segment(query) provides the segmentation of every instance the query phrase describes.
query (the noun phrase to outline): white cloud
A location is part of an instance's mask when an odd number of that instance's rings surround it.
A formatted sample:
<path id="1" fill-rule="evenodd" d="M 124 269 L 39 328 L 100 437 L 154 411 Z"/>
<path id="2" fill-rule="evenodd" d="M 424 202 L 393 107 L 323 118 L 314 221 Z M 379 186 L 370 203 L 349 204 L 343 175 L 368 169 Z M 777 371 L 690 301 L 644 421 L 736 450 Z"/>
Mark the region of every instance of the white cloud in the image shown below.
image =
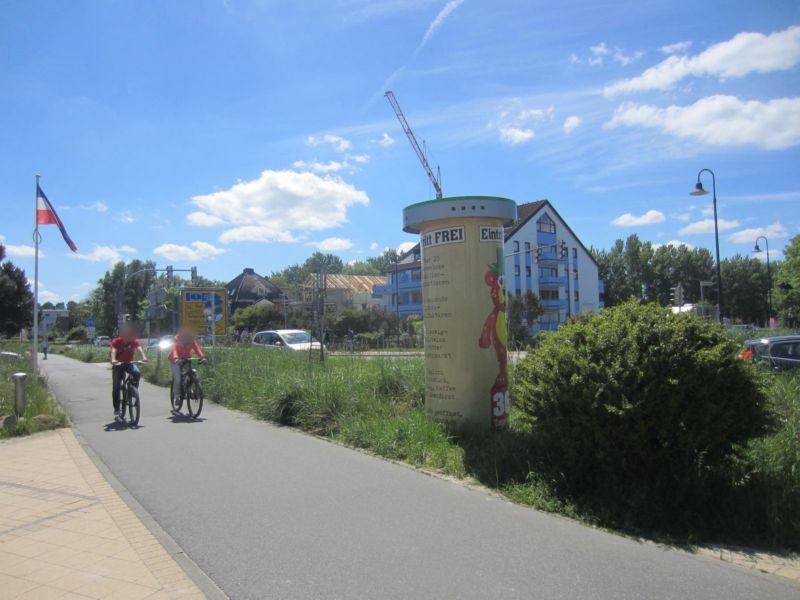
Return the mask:
<path id="1" fill-rule="evenodd" d="M 187 220 L 190 224 L 203 227 L 218 227 L 225 224 L 225 220 L 218 216 L 208 214 L 200 211 L 196 211 L 187 215 Z"/>
<path id="2" fill-rule="evenodd" d="M 340 136 L 331 134 L 327 134 L 320 136 L 308 136 L 306 142 L 309 146 L 316 147 L 323 145 L 329 145 L 339 152 L 345 152 L 351 149 L 352 143 L 348 140 Z"/>
<path id="3" fill-rule="evenodd" d="M 660 223 L 666 220 L 665 215 L 659 211 L 651 209 L 642 215 L 636 216 L 630 213 L 626 213 L 616 218 L 612 221 L 613 225 L 626 227 L 648 225 Z"/>
<path id="4" fill-rule="evenodd" d="M 660 49 L 661 52 L 668 55 L 679 54 L 683 54 L 687 52 L 692 45 L 692 41 L 682 41 L 671 44 L 662 46 Z"/>
<path id="5" fill-rule="evenodd" d="M 533 121 L 552 120 L 555 115 L 555 109 L 552 105 L 545 109 L 524 109 L 519 112 L 517 120 L 520 124 L 527 121 Z"/>
<path id="6" fill-rule="evenodd" d="M 702 208 L 700 212 L 702 216 L 707 217 L 712 217 L 714 212 L 713 206 L 709 207 L 706 207 Z"/>
<path id="7" fill-rule="evenodd" d="M 608 55 L 611 52 L 603 41 L 599 44 L 591 47 L 590 51 L 592 55 L 588 60 L 589 65 L 602 65 L 604 61 L 604 57 Z"/>
<path id="8" fill-rule="evenodd" d="M 153 250 L 154 254 L 162 256 L 170 260 L 198 261 L 220 255 L 225 253 L 226 249 L 218 248 L 209 243 L 200 241 L 196 241 L 188 245 L 181 245 L 170 243 L 161 245 Z"/>
<path id="9" fill-rule="evenodd" d="M 729 240 L 735 243 L 747 243 L 754 244 L 757 237 L 764 236 L 770 239 L 785 238 L 788 234 L 787 230 L 779 221 L 765 227 L 754 228 L 746 229 L 735 232 L 729 236 Z"/>
<path id="10" fill-rule="evenodd" d="M 124 210 L 117 216 L 117 220 L 123 223 L 128 224 L 133 224 L 136 220 L 133 214 L 130 210 Z"/>
<path id="11" fill-rule="evenodd" d="M 60 301 L 60 296 L 54 292 L 47 290 L 43 290 L 40 288 L 38 292 L 38 300 L 40 304 L 47 302 L 56 303 Z"/>
<path id="12" fill-rule="evenodd" d="M 700 221 L 692 223 L 683 228 L 678 232 L 682 235 L 701 234 L 714 233 L 714 219 L 705 219 Z M 718 227 L 719 231 L 725 231 L 739 227 L 740 224 L 738 220 L 732 220 L 718 219 Z"/>
<path id="13" fill-rule="evenodd" d="M 348 155 L 347 158 L 359 164 L 367 164 L 371 157 L 367 154 L 360 154 L 358 155 Z"/>
<path id="14" fill-rule="evenodd" d="M 581 64 L 582 62 L 580 58 L 574 53 L 571 53 L 568 58 L 569 62 L 572 64 Z"/>
<path id="15" fill-rule="evenodd" d="M 661 244 L 653 244 L 653 248 L 656 249 L 663 246 L 670 246 L 676 248 L 683 246 L 691 250 L 696 247 L 691 244 L 683 241 L 677 240 L 671 240 Z"/>
<path id="16" fill-rule="evenodd" d="M 570 135 L 573 131 L 581 125 L 582 121 L 581 117 L 575 116 L 568 116 L 565 120 L 563 124 L 563 130 L 566 135 Z"/>
<path id="17" fill-rule="evenodd" d="M 754 101 L 744 101 L 732 96 L 716 95 L 703 98 L 688 106 L 670 106 L 666 108 L 625 102 L 616 109 L 612 119 L 603 126 L 608 129 L 624 126 L 657 128 L 668 134 L 683 138 L 694 138 L 708 145 L 737 145 L 752 144 L 768 149 L 783 149 L 800 144 L 800 98 L 788 98 L 774 99 L 766 102 Z"/>
<path id="18" fill-rule="evenodd" d="M 642 51 L 637 51 L 630 55 L 626 55 L 620 49 L 615 49 L 612 58 L 613 60 L 622 66 L 627 66 L 639 60 L 644 54 Z"/>
<path id="19" fill-rule="evenodd" d="M 415 245 L 416 247 L 417 242 L 414 242 L 411 241 L 407 242 L 400 243 L 396 250 L 400 253 L 405 253 L 410 251 Z"/>
<path id="20" fill-rule="evenodd" d="M 20 258 L 35 257 L 35 247 L 27 245 L 15 245 L 3 244 L 8 257 L 18 257 Z M 40 250 L 39 253 L 39 257 L 42 258 L 46 255 Z M 1 243 L 4 239 L 3 237 L 0 241 Z"/>
<path id="21" fill-rule="evenodd" d="M 71 253 L 70 256 L 76 259 L 92 262 L 107 262 L 112 265 L 123 260 L 122 254 L 132 254 L 136 253 L 136 249 L 127 245 L 118 246 L 96 245 L 91 253 Z"/>
<path id="22" fill-rule="evenodd" d="M 784 30 L 767 35 L 760 33 L 743 32 L 736 35 L 730 40 L 716 44 L 693 56 L 670 56 L 660 63 L 646 70 L 639 76 L 617 82 L 606 87 L 603 92 L 608 96 L 655 90 L 665 91 L 673 88 L 675 84 L 687 77 L 711 76 L 720 79 L 740 78 L 752 73 L 762 73 L 787 70 L 800 62 L 800 26 L 792 26 Z"/>
<path id="23" fill-rule="evenodd" d="M 369 248 L 371 251 L 374 251 L 378 250 L 379 246 L 378 243 L 373 241 L 370 245 Z"/>
<path id="24" fill-rule="evenodd" d="M 430 40 L 437 29 L 444 23 L 451 13 L 457 9 L 462 4 L 464 0 L 449 0 L 430 24 L 424 35 L 422 40 L 416 50 L 418 54 Z"/>
<path id="25" fill-rule="evenodd" d="M 535 134 L 533 130 L 528 128 L 525 129 L 516 127 L 504 127 L 500 129 L 500 134 L 501 140 L 514 145 L 527 142 L 534 138 Z"/>
<path id="26" fill-rule="evenodd" d="M 369 198 L 367 194 L 336 176 L 329 175 L 324 177 L 308 172 L 264 170 L 255 180 L 238 182 L 228 190 L 193 197 L 192 202 L 199 210 L 188 215 L 190 223 L 197 224 L 211 223 L 228 228 L 220 235 L 219 240 L 224 243 L 236 241 L 293 242 L 302 240 L 292 232 L 318 231 L 340 226 L 347 222 L 347 210 L 354 205 L 369 206 Z"/>
<path id="27" fill-rule="evenodd" d="M 349 168 L 349 164 L 345 161 L 336 161 L 332 160 L 327 163 L 318 162 L 315 158 L 315 160 L 308 162 L 300 160 L 294 162 L 292 166 L 297 169 L 312 171 L 320 173 L 325 173 L 338 172 L 343 170 Z"/>
<path id="28" fill-rule="evenodd" d="M 334 237 L 330 237 L 320 241 L 308 242 L 307 245 L 312 246 L 321 251 L 336 251 L 347 250 L 353 247 L 353 243 L 349 238 Z"/>
<path id="29" fill-rule="evenodd" d="M 396 139 L 392 138 L 388 133 L 384 132 L 379 140 L 376 140 L 378 144 L 384 147 L 388 147 L 396 143 Z"/>

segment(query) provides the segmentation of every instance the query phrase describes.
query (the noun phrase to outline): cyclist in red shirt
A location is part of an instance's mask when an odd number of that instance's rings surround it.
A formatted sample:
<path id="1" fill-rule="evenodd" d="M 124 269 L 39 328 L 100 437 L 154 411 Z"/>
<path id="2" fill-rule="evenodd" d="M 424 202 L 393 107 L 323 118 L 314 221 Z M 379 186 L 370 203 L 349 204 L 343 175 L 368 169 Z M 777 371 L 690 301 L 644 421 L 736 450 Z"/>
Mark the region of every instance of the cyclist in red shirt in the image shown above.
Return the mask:
<path id="1" fill-rule="evenodd" d="M 205 355 L 202 349 L 196 340 L 194 332 L 188 328 L 182 328 L 175 337 L 172 349 L 167 358 L 171 366 L 173 376 L 172 380 L 173 390 L 173 394 L 175 398 L 180 398 L 181 372 L 181 365 L 183 361 L 191 358 L 193 352 L 203 361 L 205 361 Z"/>
<path id="2" fill-rule="evenodd" d="M 127 323 L 121 327 L 119 337 L 114 338 L 110 344 L 112 371 L 112 397 L 115 420 L 119 420 L 121 416 L 120 411 L 120 398 L 123 373 L 128 371 L 137 387 L 140 379 L 140 372 L 137 365 L 133 363 L 136 349 L 140 353 L 142 361 L 147 363 L 148 359 L 137 337 L 136 327 L 132 324 Z"/>

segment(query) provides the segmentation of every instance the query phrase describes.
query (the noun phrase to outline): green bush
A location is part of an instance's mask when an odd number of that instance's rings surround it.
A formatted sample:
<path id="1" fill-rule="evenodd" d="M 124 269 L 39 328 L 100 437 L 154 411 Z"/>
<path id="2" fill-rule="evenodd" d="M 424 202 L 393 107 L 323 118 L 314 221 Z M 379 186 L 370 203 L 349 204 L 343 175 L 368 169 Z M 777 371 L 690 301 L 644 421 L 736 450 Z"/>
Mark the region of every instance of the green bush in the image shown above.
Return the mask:
<path id="1" fill-rule="evenodd" d="M 86 341 L 86 328 L 83 326 L 77 326 L 69 330 L 65 338 L 67 342 L 74 341 Z"/>
<path id="2" fill-rule="evenodd" d="M 603 519 L 624 527 L 668 530 L 673 533 L 697 528 L 712 519 L 711 482 L 728 463 L 738 445 L 764 434 L 769 424 L 765 395 L 758 375 L 748 363 L 736 359 L 737 346 L 717 325 L 688 314 L 674 315 L 667 309 L 631 302 L 565 325 L 559 331 L 543 338 L 539 346 L 517 366 L 512 395 L 532 430 L 533 455 L 541 456 L 564 497 L 581 503 L 585 509 L 601 513 Z"/>

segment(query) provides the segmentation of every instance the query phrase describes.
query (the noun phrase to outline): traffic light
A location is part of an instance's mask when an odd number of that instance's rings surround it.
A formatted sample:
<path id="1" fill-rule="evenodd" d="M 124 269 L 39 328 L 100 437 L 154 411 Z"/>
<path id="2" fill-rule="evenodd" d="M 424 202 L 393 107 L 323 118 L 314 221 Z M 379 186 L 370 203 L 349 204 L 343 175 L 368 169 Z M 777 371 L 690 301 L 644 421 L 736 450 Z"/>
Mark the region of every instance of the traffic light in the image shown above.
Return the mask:
<path id="1" fill-rule="evenodd" d="M 166 268 L 166 274 L 167 280 L 169 285 L 172 285 L 173 281 L 173 266 L 169 264 Z"/>
<path id="2" fill-rule="evenodd" d="M 197 268 L 198 267 L 195 266 L 191 267 L 191 281 L 193 285 L 197 285 L 198 276 L 197 275 Z"/>
<path id="3" fill-rule="evenodd" d="M 670 300 L 672 305 L 677 307 L 683 306 L 683 289 L 681 284 L 678 284 L 677 286 L 670 288 Z"/>
<path id="4" fill-rule="evenodd" d="M 536 250 L 535 256 L 535 260 L 538 264 L 539 260 L 540 262 L 542 250 L 540 245 L 537 245 Z"/>
<path id="5" fill-rule="evenodd" d="M 566 243 L 563 239 L 560 243 L 560 252 L 561 258 L 567 258 L 568 256 L 568 248 Z"/>

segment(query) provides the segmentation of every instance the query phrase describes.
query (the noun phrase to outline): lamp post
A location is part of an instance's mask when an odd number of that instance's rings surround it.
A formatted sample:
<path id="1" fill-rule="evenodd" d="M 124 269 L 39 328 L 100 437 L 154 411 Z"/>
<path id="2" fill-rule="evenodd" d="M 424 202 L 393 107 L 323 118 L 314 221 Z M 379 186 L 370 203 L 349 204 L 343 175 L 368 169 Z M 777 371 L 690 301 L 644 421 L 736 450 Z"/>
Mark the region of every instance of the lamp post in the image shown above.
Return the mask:
<path id="1" fill-rule="evenodd" d="M 719 237 L 717 211 L 717 203 L 715 177 L 714 173 L 709 169 L 705 168 L 698 171 L 697 181 L 695 188 L 689 195 L 698 196 L 707 195 L 708 191 L 704 189 L 700 177 L 703 172 L 709 173 L 712 178 L 712 193 L 713 203 L 714 221 L 716 256 L 717 288 L 718 297 L 719 319 L 720 323 L 723 324 L 723 299 L 719 242 Z"/>
<path id="2" fill-rule="evenodd" d="M 400 308 L 399 285 L 398 274 L 399 260 L 399 256 L 395 256 L 394 264 L 395 268 L 394 274 L 395 288 L 395 297 L 396 319 L 396 338 L 397 348 L 400 349 Z"/>
<path id="3" fill-rule="evenodd" d="M 764 239 L 765 244 L 767 259 L 768 290 L 767 296 L 768 298 L 768 312 L 767 327 L 770 327 L 771 323 L 772 307 L 772 300 L 771 296 L 772 286 L 772 282 L 770 262 L 769 251 L 769 244 L 766 236 L 759 236 L 756 240 L 754 249 L 754 253 L 760 253 L 761 251 L 758 242 L 760 239 Z"/>

